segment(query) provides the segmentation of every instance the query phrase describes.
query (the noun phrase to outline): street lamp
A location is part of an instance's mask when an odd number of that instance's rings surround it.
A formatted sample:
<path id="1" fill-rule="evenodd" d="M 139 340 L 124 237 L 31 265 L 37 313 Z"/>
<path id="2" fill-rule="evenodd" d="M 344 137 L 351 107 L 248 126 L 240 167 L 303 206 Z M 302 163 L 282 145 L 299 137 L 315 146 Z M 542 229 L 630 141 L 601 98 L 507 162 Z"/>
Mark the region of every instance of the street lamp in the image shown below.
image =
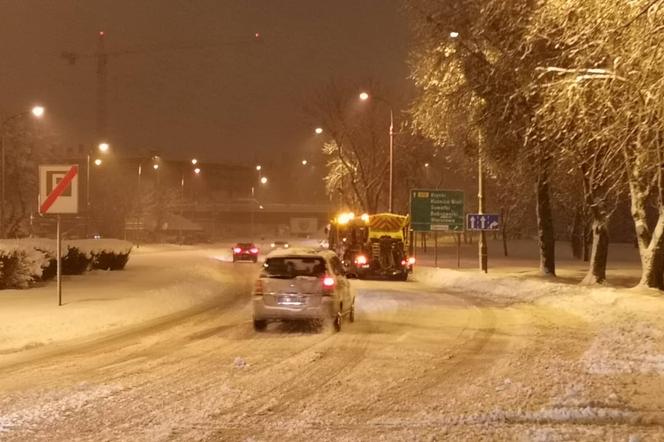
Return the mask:
<path id="1" fill-rule="evenodd" d="M 44 115 L 45 111 L 45 108 L 42 106 L 34 106 L 31 111 L 34 117 L 40 118 Z"/>
<path id="2" fill-rule="evenodd" d="M 485 205 L 484 196 L 483 157 L 482 159 L 483 151 L 483 145 L 484 141 L 480 127 L 478 129 L 478 212 L 481 216 L 484 212 Z M 479 253 L 479 270 L 488 273 L 488 250 L 485 230 L 481 230 L 478 243 Z"/>
<path id="3" fill-rule="evenodd" d="M 323 133 L 324 129 L 320 127 L 316 127 L 318 128 L 315 128 L 315 134 L 319 135 Z"/>
<path id="4" fill-rule="evenodd" d="M 305 166 L 309 163 L 308 162 L 305 158 L 304 161 L 303 159 L 301 163 L 304 167 Z"/>
<path id="5" fill-rule="evenodd" d="M 34 106 L 31 110 L 18 113 L 10 116 L 2 121 L 0 125 L 0 155 L 1 184 L 0 219 L 0 237 L 4 237 L 5 233 L 5 226 L 4 219 L 5 221 L 4 211 L 6 199 L 6 192 L 5 179 L 6 173 L 5 150 L 6 127 L 10 122 L 14 120 L 30 114 L 34 117 L 39 119 L 43 117 L 46 109 L 42 106 Z"/>
<path id="6" fill-rule="evenodd" d="M 381 101 L 388 105 L 390 112 L 389 139 L 389 187 L 388 208 L 388 212 L 393 213 L 394 193 L 394 115 L 392 106 L 390 102 L 380 97 L 375 97 L 376 100 Z M 359 99 L 363 101 L 369 100 L 370 96 L 368 93 L 363 91 L 359 95 Z"/>
<path id="7" fill-rule="evenodd" d="M 263 209 L 263 206 L 259 204 L 258 200 L 255 199 L 256 193 L 256 189 L 254 185 L 252 185 L 251 190 L 252 203 L 251 208 L 251 235 L 253 238 L 255 227 L 255 209 L 256 205 L 261 209 Z M 259 180 L 259 184 L 266 185 L 268 181 L 268 177 L 262 176 Z"/>
<path id="8" fill-rule="evenodd" d="M 85 235 L 86 239 L 89 232 L 89 228 L 91 212 L 91 188 L 92 184 L 91 179 L 91 159 L 92 151 L 88 150 L 86 158 L 86 212 Z M 97 150 L 102 153 L 106 153 L 110 150 L 110 146 L 108 142 L 100 142 L 97 146 Z M 102 164 L 102 160 L 100 158 L 96 158 L 93 163 L 97 166 L 100 166 Z"/>
<path id="9" fill-rule="evenodd" d="M 137 204 L 136 208 L 138 215 L 137 225 L 137 229 L 139 232 L 136 236 L 136 243 L 138 248 L 140 245 L 140 241 L 143 230 L 143 214 L 142 195 L 141 191 L 142 187 L 142 173 L 144 161 L 145 162 L 149 160 L 153 161 L 153 168 L 156 172 L 158 168 L 159 155 L 154 155 L 149 158 L 145 157 L 139 160 L 138 164 L 137 173 L 138 174 L 136 198 Z"/>
<path id="10" fill-rule="evenodd" d="M 185 193 L 185 173 L 183 170 L 181 180 L 181 191 L 180 212 L 179 210 L 180 217 L 184 217 Z M 179 221 L 180 227 L 178 233 L 178 240 L 181 245 L 183 241 L 182 222 L 181 220 Z M 194 176 L 199 176 L 201 170 L 198 166 L 193 169 Z M 196 199 L 195 190 L 192 190 L 192 199 L 196 205 Z M 199 162 L 195 158 L 191 160 L 191 165 L 195 165 Z M 192 182 L 192 189 L 195 189 L 194 185 Z M 196 210 L 194 206 L 194 215 Z"/>

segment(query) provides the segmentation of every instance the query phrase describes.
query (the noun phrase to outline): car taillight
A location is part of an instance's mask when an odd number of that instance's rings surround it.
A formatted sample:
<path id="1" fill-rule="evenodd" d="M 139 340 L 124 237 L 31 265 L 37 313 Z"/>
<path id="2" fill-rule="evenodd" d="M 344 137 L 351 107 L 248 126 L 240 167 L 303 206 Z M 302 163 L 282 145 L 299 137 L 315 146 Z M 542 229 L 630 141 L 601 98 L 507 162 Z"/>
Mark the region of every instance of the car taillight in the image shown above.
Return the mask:
<path id="1" fill-rule="evenodd" d="M 406 260 L 402 260 L 401 263 L 402 266 L 406 266 L 407 265 L 407 261 Z"/>
<path id="2" fill-rule="evenodd" d="M 327 289 L 333 288 L 335 284 L 335 280 L 333 277 L 329 276 L 325 276 L 322 281 L 324 288 L 329 288 Z"/>
<path id="3" fill-rule="evenodd" d="M 234 253 L 237 254 L 241 253 L 242 249 L 238 247 L 235 247 L 233 250 Z"/>
<path id="4" fill-rule="evenodd" d="M 414 265 L 416 261 L 415 257 L 411 257 L 409 258 L 408 259 L 408 264 L 410 265 Z"/>
<path id="5" fill-rule="evenodd" d="M 256 280 L 254 288 L 254 294 L 257 295 L 263 295 L 263 284 L 262 280 L 258 279 L 259 280 Z"/>
<path id="6" fill-rule="evenodd" d="M 254 247 L 255 248 L 251 248 L 250 251 L 253 254 L 257 254 L 258 252 L 258 248 Z"/>
<path id="7" fill-rule="evenodd" d="M 355 260 L 356 264 L 360 265 L 364 265 L 367 264 L 367 257 L 363 255 L 358 255 Z"/>

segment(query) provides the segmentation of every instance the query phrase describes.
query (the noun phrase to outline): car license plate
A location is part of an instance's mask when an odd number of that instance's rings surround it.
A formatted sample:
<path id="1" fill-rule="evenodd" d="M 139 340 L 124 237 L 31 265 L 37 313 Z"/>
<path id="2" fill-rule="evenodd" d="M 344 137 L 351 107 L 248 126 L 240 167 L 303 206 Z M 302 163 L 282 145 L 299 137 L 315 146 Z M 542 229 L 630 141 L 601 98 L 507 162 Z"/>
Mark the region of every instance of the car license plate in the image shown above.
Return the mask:
<path id="1" fill-rule="evenodd" d="M 302 297 L 290 295 L 286 295 L 282 296 L 279 296 L 277 300 L 278 304 L 283 305 L 300 305 L 304 304 L 304 300 Z"/>

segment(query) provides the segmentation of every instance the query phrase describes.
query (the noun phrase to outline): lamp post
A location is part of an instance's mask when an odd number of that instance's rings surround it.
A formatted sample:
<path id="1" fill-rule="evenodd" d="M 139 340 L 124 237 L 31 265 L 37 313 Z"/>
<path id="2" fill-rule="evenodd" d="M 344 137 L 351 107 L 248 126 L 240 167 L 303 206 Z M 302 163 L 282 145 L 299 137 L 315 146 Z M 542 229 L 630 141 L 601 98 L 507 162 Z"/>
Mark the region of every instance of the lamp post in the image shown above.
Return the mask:
<path id="1" fill-rule="evenodd" d="M 92 150 L 88 150 L 86 158 L 86 211 L 85 234 L 86 239 L 89 233 L 89 229 L 91 213 L 91 188 L 92 184 L 91 177 L 91 160 Z M 110 150 L 110 145 L 106 142 L 102 142 L 97 145 L 97 150 L 101 153 L 106 153 Z M 102 164 L 102 160 L 97 157 L 94 161 L 95 166 L 99 166 Z"/>
<path id="2" fill-rule="evenodd" d="M 256 190 L 255 185 L 252 185 L 251 190 L 252 201 L 251 208 L 251 232 L 252 240 L 255 232 L 255 208 L 257 204 L 261 210 L 263 206 L 259 204 L 255 197 L 256 195 Z M 264 176 L 260 176 L 259 183 L 262 185 L 266 185 L 268 182 L 268 178 Z M 257 166 L 257 170 L 261 171 L 260 170 Z"/>
<path id="3" fill-rule="evenodd" d="M 481 216 L 484 212 L 484 191 L 483 168 L 483 161 L 482 157 L 483 149 L 483 139 L 480 128 L 478 131 L 478 212 Z M 478 243 L 479 253 L 479 269 L 485 273 L 488 273 L 488 254 L 486 238 L 486 232 L 481 229 Z"/>
<path id="4" fill-rule="evenodd" d="M 393 108 L 390 102 L 380 97 L 375 97 L 376 100 L 384 102 L 389 107 L 390 113 L 389 136 L 389 185 L 388 208 L 388 212 L 393 213 L 394 197 L 394 134 L 395 136 L 394 127 L 394 115 Z M 366 92 L 361 92 L 359 95 L 359 99 L 366 102 L 371 96 Z"/>
<path id="5" fill-rule="evenodd" d="M 4 119 L 0 125 L 0 156 L 1 186 L 0 217 L 0 237 L 5 237 L 5 216 L 6 188 L 6 162 L 5 158 L 6 130 L 6 126 L 9 122 L 27 115 L 31 114 L 36 118 L 41 118 L 45 112 L 45 108 L 42 106 L 34 106 L 31 110 L 18 113 Z"/>
<path id="6" fill-rule="evenodd" d="M 137 210 L 138 214 L 137 227 L 140 233 L 136 236 L 137 249 L 140 245 L 140 238 L 143 231 L 143 204 L 141 191 L 142 179 L 142 174 L 143 164 L 146 159 L 140 159 L 137 170 L 138 179 L 137 186 Z M 158 167 L 159 156 L 155 155 L 148 158 L 153 161 L 153 168 L 156 172 L 158 170 L 159 166 Z"/>
<path id="7" fill-rule="evenodd" d="M 185 173 L 183 170 L 181 180 L 181 192 L 180 213 L 180 217 L 183 218 L 184 216 L 185 187 Z M 193 171 L 194 176 L 199 176 L 201 172 L 201 168 L 197 166 L 198 160 L 195 158 L 191 160 L 191 164 L 194 166 Z M 179 242 L 181 244 L 183 243 L 182 220 L 179 220 L 180 227 L 178 232 Z M 195 212 L 196 207 L 193 211 Z"/>

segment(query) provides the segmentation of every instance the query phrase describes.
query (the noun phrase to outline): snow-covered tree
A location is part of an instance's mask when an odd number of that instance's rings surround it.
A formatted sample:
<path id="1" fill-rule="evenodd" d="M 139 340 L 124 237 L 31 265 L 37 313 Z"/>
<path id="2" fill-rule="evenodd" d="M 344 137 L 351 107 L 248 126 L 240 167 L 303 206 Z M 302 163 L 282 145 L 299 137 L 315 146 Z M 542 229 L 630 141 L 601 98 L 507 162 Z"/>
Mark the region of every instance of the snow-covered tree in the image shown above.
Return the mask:
<path id="1" fill-rule="evenodd" d="M 528 139 L 530 122 L 537 108 L 538 98 L 528 87 L 537 75 L 536 67 L 556 50 L 548 45 L 530 46 L 525 44 L 530 21 L 537 8 L 537 2 L 525 0 L 452 0 L 443 2 L 432 0 L 408 0 L 418 41 L 412 57 L 412 76 L 420 93 L 413 110 L 416 127 L 441 145 L 458 136 L 459 127 L 474 127 L 481 132 L 484 143 L 477 148 L 497 168 L 507 168 L 516 163 L 527 164 L 534 173 L 537 219 L 540 244 L 540 269 L 544 274 L 555 275 L 555 238 L 550 196 L 550 175 L 556 146 L 538 137 Z"/>
<path id="2" fill-rule="evenodd" d="M 18 118 L 9 119 L 4 126 L 5 158 L 5 186 L 6 198 L 4 208 L 4 232 L 0 232 L 0 237 L 21 237 L 29 234 L 29 224 L 30 216 L 36 216 L 39 190 L 38 185 L 38 165 L 52 162 L 56 155 L 58 149 L 48 137 L 28 118 Z"/>
<path id="3" fill-rule="evenodd" d="M 539 68 L 542 74 L 537 86 L 546 99 L 535 120 L 539 132 L 545 131 L 564 147 L 562 152 L 577 165 L 581 173 L 586 204 L 592 217 L 594 239 L 590 270 L 585 282 L 601 282 L 604 277 L 602 262 L 606 262 L 607 220 L 614 206 L 613 201 L 620 192 L 620 177 L 627 179 L 632 211 L 642 263 L 641 285 L 664 288 L 664 184 L 662 177 L 663 152 L 664 54 L 661 35 L 664 24 L 664 1 L 636 0 L 628 2 L 616 0 L 562 0 L 543 3 L 531 25 L 530 37 L 533 42 L 544 40 L 560 49 L 560 53 Z M 647 213 L 650 202 L 656 207 L 657 221 L 650 225 Z"/>
<path id="4" fill-rule="evenodd" d="M 391 109 L 379 100 L 373 100 L 369 103 L 360 103 L 358 97 L 361 87 L 354 85 L 331 82 L 323 88 L 307 104 L 305 109 L 310 119 L 322 127 L 328 140 L 324 145 L 323 152 L 327 160 L 328 171 L 325 180 L 327 192 L 332 200 L 339 198 L 349 208 L 364 212 L 375 213 L 386 208 L 389 176 L 389 143 L 386 119 Z M 380 96 L 380 87 L 373 83 L 369 88 L 375 96 Z"/>

